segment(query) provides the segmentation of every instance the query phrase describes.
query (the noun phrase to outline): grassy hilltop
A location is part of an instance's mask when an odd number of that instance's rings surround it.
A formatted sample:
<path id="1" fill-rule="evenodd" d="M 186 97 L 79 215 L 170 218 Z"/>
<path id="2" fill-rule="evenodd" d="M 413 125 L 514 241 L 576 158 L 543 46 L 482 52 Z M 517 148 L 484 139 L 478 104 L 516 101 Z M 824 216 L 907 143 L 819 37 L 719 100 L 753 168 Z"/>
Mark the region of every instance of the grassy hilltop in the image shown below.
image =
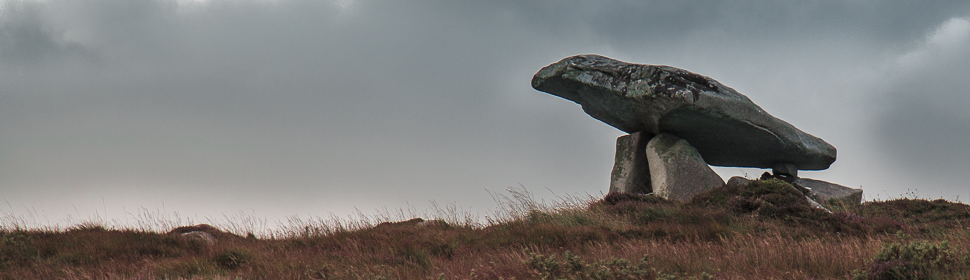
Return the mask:
<path id="1" fill-rule="evenodd" d="M 81 224 L 66 230 L 0 228 L 0 279 L 970 279 L 970 206 L 943 200 L 897 199 L 853 205 L 824 203 L 833 213 L 811 208 L 798 189 L 775 179 L 755 182 L 745 187 L 732 186 L 716 189 L 683 203 L 646 196 L 612 194 L 602 198 L 561 204 L 557 206 L 539 205 L 520 192 L 505 200 L 504 214 L 483 225 L 470 222 L 413 220 L 400 222 L 332 224 L 308 223 L 301 229 L 266 238 L 230 233 L 209 227 L 198 227 L 219 239 L 215 245 L 183 238 L 178 234 L 135 229 L 108 229 L 96 224 Z"/>

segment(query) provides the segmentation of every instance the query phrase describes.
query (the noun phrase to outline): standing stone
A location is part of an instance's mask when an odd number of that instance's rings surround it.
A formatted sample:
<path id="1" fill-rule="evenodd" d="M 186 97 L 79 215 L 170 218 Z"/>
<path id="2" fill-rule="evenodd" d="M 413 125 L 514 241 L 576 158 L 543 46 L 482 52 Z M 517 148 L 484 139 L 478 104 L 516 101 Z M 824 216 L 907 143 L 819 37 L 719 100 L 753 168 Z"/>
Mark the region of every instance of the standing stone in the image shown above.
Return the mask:
<path id="1" fill-rule="evenodd" d="M 809 190 L 810 194 L 817 198 L 821 203 L 827 203 L 833 199 L 851 204 L 861 204 L 863 190 L 851 188 L 837 184 L 824 181 L 805 178 L 798 178 L 793 183 L 805 188 Z"/>
<path id="2" fill-rule="evenodd" d="M 616 148 L 615 161 L 611 176 L 610 193 L 635 193 L 646 194 L 652 192 L 649 168 L 646 153 L 646 145 L 653 135 L 645 132 L 637 132 L 617 138 Z"/>
<path id="3" fill-rule="evenodd" d="M 836 149 L 829 144 L 769 114 L 745 96 L 709 77 L 674 67 L 628 63 L 597 55 L 579 55 L 565 58 L 538 71 L 531 80 L 533 88 L 576 102 L 590 116 L 628 133 L 644 131 L 653 134 L 670 133 L 688 141 L 711 165 L 763 168 L 781 167 L 788 173 L 796 173 L 789 170 L 820 170 L 829 168 L 836 158 Z"/>
<path id="4" fill-rule="evenodd" d="M 697 194 L 725 185 L 723 179 L 710 168 L 695 148 L 686 141 L 668 133 L 663 133 L 650 140 L 646 147 L 646 152 L 651 178 L 653 193 L 661 197 L 674 200 L 687 201 Z"/>
<path id="5" fill-rule="evenodd" d="M 782 164 L 778 164 L 772 168 L 772 173 L 776 176 L 786 177 L 797 178 L 798 172 L 797 167 L 793 164 L 784 163 Z"/>

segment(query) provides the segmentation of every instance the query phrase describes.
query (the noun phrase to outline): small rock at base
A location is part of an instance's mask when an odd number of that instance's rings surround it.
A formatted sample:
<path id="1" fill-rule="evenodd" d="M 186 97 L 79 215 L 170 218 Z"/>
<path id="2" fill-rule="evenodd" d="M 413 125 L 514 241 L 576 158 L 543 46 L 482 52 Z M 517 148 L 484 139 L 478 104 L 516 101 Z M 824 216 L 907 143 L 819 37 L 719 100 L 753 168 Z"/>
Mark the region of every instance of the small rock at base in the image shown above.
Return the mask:
<path id="1" fill-rule="evenodd" d="M 792 183 L 809 190 L 811 195 L 815 196 L 820 202 L 827 203 L 834 199 L 834 200 L 856 205 L 861 204 L 863 191 L 864 190 L 851 188 L 837 184 L 824 181 L 805 178 L 798 178 Z"/>
<path id="2" fill-rule="evenodd" d="M 421 227 L 444 227 L 446 228 L 450 226 L 446 221 L 438 219 L 434 219 L 432 220 L 425 220 L 420 222 L 416 224 L 416 226 Z"/>
<path id="3" fill-rule="evenodd" d="M 734 185 L 741 186 L 745 186 L 749 184 L 752 180 L 742 177 L 738 176 L 734 176 L 730 178 L 726 184 L 728 186 L 736 186 Z"/>
<path id="4" fill-rule="evenodd" d="M 213 235 L 207 232 L 203 231 L 192 231 L 190 232 L 186 232 L 181 234 L 182 237 L 188 240 L 197 240 L 205 244 L 210 247 L 216 245 L 217 239 Z"/>
<path id="5" fill-rule="evenodd" d="M 832 211 L 826 208 L 816 201 L 807 196 L 805 197 L 813 208 L 815 208 L 823 210 L 829 213 L 832 213 Z"/>

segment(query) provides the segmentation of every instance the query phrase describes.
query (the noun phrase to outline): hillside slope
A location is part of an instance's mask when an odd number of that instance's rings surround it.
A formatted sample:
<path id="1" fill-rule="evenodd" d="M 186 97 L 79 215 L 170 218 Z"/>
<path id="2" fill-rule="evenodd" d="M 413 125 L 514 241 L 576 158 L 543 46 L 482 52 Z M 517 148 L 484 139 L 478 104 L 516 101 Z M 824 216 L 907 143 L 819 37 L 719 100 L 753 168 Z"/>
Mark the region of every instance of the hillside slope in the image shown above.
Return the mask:
<path id="1" fill-rule="evenodd" d="M 214 246 L 181 237 L 178 232 L 162 233 L 130 229 L 109 229 L 95 225 L 80 225 L 65 231 L 0 229 L 0 279 L 485 279 L 967 279 L 970 275 L 970 206 L 943 200 L 898 199 L 853 205 L 827 204 L 832 213 L 810 207 L 798 190 L 779 180 L 754 181 L 746 187 L 730 186 L 710 191 L 685 204 L 648 196 L 613 194 L 584 204 L 550 209 L 530 202 L 514 201 L 506 215 L 481 225 L 415 220 L 353 228 L 322 228 L 307 225 L 304 232 L 276 238 L 244 237 L 205 226 L 196 229 L 211 233 L 219 240 Z"/>

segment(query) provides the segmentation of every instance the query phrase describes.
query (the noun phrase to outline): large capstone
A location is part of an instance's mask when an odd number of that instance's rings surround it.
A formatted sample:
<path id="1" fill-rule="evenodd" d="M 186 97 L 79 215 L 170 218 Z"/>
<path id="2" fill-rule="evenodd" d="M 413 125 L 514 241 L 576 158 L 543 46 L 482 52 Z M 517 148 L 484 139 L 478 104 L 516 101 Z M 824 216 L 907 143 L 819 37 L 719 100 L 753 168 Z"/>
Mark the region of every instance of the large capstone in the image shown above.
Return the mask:
<path id="1" fill-rule="evenodd" d="M 597 55 L 579 55 L 567 58 L 543 68 L 533 76 L 532 84 L 533 88 L 579 103 L 586 113 L 595 118 L 628 133 L 643 132 L 655 135 L 668 132 L 686 140 L 712 165 L 763 168 L 791 167 L 795 170 L 825 170 L 836 160 L 836 149 L 824 141 L 770 115 L 743 95 L 711 78 L 674 67 L 637 64 L 628 63 Z"/>
<path id="2" fill-rule="evenodd" d="M 673 200 L 688 201 L 696 195 L 725 185 L 723 179 L 713 171 L 696 150 L 686 141 L 668 133 L 664 133 L 652 138 L 646 146 L 646 152 L 652 188 L 655 195 Z"/>
<path id="3" fill-rule="evenodd" d="M 627 193 L 637 193 L 646 194 L 652 192 L 648 162 L 645 150 L 648 142 L 654 136 L 644 132 L 638 132 L 622 136 L 617 139 L 616 148 L 615 161 L 611 176 L 610 192 Z"/>

